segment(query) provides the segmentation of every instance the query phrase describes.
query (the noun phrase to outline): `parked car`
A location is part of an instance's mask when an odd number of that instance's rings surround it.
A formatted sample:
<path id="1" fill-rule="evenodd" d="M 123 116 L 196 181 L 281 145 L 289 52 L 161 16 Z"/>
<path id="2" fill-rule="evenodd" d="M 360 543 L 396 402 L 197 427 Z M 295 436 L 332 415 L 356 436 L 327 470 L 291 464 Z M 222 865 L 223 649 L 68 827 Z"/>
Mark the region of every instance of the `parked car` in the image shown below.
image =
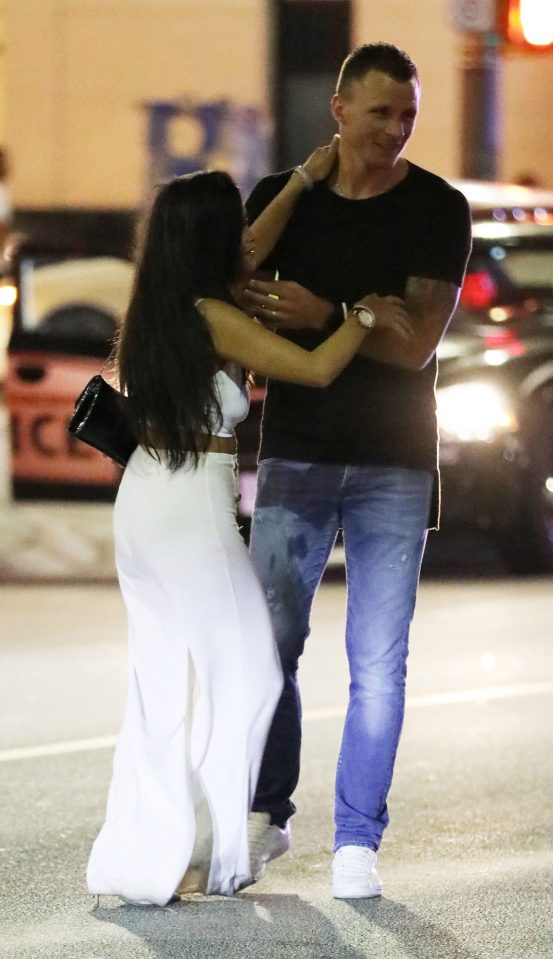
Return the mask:
<path id="1" fill-rule="evenodd" d="M 494 538 L 512 571 L 553 570 L 553 193 L 512 186 L 457 182 L 469 199 L 474 219 L 474 246 L 460 305 L 439 350 L 440 366 L 437 395 L 440 430 L 440 465 L 443 483 L 442 526 L 485 529 Z M 118 257 L 81 257 L 22 247 L 16 273 L 18 295 L 9 350 L 6 396 L 12 423 L 12 471 L 14 495 L 113 497 L 122 471 L 103 456 L 68 436 L 66 426 L 75 398 L 86 381 L 100 369 L 128 299 L 132 274 L 131 263 Z M 262 381 L 253 388 L 250 417 L 238 429 L 240 456 L 240 518 L 246 531 L 255 495 L 257 446 L 264 390 Z"/>
<path id="2" fill-rule="evenodd" d="M 100 371 L 110 350 L 112 340 L 128 300 L 132 278 L 131 262 L 115 257 L 76 256 L 62 251 L 38 249 L 28 244 L 20 247 L 15 260 L 15 280 L 18 294 L 14 309 L 13 328 L 9 344 L 5 391 L 11 426 L 11 469 L 13 493 L 16 498 L 39 497 L 75 497 L 112 498 L 121 474 L 120 468 L 110 460 L 69 435 L 66 427 L 75 399 L 91 376 Z"/>
<path id="3" fill-rule="evenodd" d="M 442 526 L 446 529 L 462 526 L 487 530 L 501 551 L 509 569 L 518 573 L 553 570 L 553 196 L 520 188 L 493 189 L 478 204 L 465 185 L 474 212 L 474 245 L 460 304 L 439 351 L 440 367 L 437 396 L 440 437 L 440 465 L 443 487 Z M 481 184 L 476 186 L 479 197 L 483 193 Z"/>
<path id="4" fill-rule="evenodd" d="M 13 316 L 13 329 L 9 343 L 5 391 L 11 426 L 11 472 L 13 496 L 17 499 L 39 498 L 109 500 L 114 498 L 122 472 L 121 468 L 105 456 L 68 434 L 67 425 L 76 398 L 88 380 L 102 369 L 128 302 L 133 274 L 132 262 L 116 256 L 84 256 L 27 243 L 20 246 L 14 261 L 14 277 L 17 294 Z M 259 411 L 239 427 L 240 457 L 240 516 L 246 527 L 252 511 L 255 492 Z M 252 409 L 261 408 L 265 390 L 260 383 L 251 390 Z"/>

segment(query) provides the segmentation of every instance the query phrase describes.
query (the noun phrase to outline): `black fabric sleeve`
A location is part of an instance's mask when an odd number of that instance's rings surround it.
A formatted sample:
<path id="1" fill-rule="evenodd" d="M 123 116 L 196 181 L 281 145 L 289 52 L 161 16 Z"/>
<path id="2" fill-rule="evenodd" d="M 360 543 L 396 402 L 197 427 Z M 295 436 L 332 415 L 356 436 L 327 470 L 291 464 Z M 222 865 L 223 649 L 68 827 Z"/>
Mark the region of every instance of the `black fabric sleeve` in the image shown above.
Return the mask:
<path id="1" fill-rule="evenodd" d="M 273 175 L 263 178 L 254 188 L 247 200 L 245 205 L 248 222 L 251 225 L 280 191 L 287 181 L 292 171 L 285 172 Z M 263 263 L 258 264 L 258 268 L 271 271 L 278 269 L 278 263 L 276 258 L 276 254 L 278 247 L 278 243 L 267 257 Z"/>
<path id="2" fill-rule="evenodd" d="M 452 188 L 443 190 L 429 203 L 430 209 L 425 212 L 425 224 L 420 234 L 420 239 L 408 270 L 409 276 L 414 276 L 447 281 L 461 287 L 471 246 L 471 219 L 468 203 L 464 195 Z"/>

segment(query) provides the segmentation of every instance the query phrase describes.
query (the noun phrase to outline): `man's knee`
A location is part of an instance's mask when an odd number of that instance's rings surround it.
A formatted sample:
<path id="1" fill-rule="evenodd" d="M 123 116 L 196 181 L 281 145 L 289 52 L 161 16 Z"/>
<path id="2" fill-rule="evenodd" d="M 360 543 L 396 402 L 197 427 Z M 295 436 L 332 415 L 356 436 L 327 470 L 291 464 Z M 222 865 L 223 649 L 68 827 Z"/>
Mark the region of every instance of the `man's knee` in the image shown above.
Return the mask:
<path id="1" fill-rule="evenodd" d="M 273 632 L 283 666 L 289 671 L 295 669 L 309 631 L 309 597 L 305 595 L 305 589 L 300 572 L 297 567 L 296 556 L 291 539 L 297 532 L 288 532 L 290 525 L 283 509 L 266 507 L 257 510 L 254 516 L 250 541 L 250 551 L 253 564 L 261 584 L 270 615 Z"/>

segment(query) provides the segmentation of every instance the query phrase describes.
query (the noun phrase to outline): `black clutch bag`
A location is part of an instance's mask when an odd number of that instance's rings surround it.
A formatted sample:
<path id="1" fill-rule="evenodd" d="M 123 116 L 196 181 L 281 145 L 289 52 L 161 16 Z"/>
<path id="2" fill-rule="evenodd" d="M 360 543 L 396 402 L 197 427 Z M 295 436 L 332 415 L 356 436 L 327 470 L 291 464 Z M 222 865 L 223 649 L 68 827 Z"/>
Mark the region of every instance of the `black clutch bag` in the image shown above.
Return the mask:
<path id="1" fill-rule="evenodd" d="M 68 423 L 68 432 L 85 443 L 95 448 L 124 467 L 138 443 L 128 417 L 126 398 L 106 382 L 101 375 L 97 374 L 89 381 L 76 401 L 74 411 Z"/>

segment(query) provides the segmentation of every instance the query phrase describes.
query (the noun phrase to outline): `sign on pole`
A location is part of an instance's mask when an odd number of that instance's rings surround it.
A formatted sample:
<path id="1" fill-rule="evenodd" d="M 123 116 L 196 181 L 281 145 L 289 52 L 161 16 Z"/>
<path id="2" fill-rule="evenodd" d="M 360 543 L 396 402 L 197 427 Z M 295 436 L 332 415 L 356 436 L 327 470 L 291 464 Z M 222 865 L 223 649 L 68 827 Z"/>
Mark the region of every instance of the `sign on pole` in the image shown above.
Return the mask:
<path id="1" fill-rule="evenodd" d="M 454 26 L 460 31 L 466 33 L 485 33 L 494 31 L 496 20 L 496 0 L 452 0 L 452 15 Z"/>

